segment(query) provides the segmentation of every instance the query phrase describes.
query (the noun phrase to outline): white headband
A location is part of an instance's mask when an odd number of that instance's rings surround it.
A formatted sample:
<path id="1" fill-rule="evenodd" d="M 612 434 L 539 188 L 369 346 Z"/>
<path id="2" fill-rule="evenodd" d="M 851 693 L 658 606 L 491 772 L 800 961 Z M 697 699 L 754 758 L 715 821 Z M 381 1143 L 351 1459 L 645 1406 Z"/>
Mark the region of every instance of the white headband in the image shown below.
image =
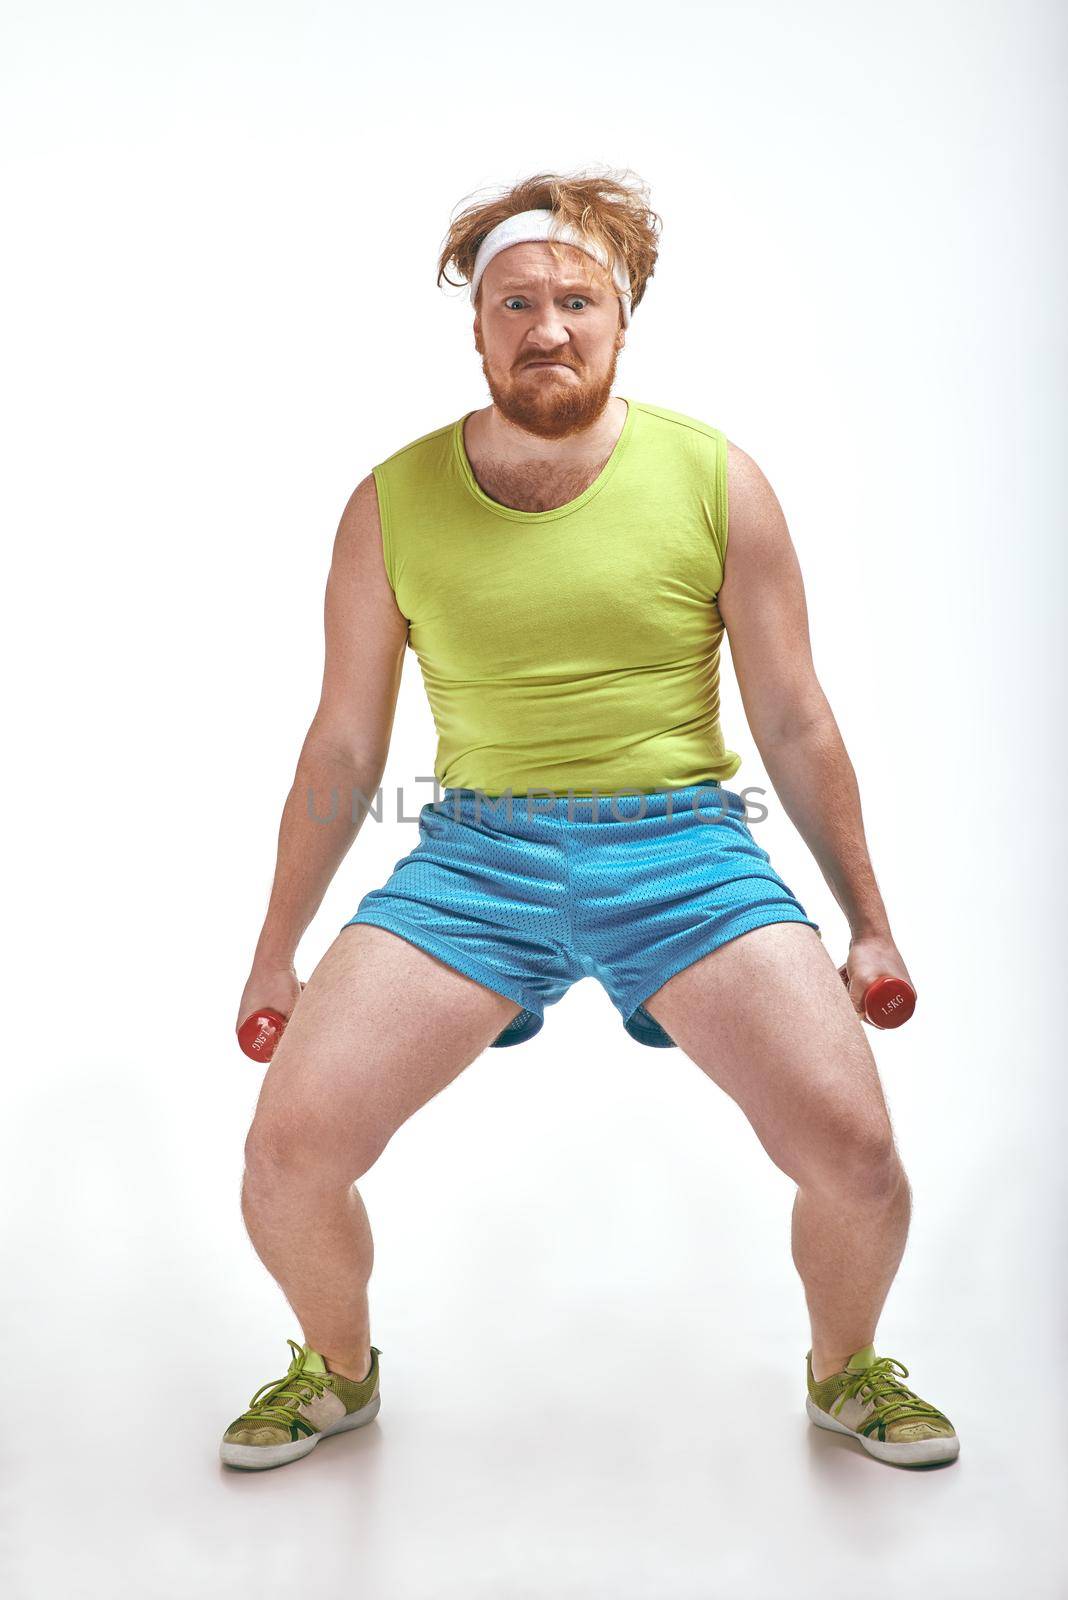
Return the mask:
<path id="1" fill-rule="evenodd" d="M 604 249 L 550 209 L 533 209 L 511 215 L 495 226 L 482 242 L 477 252 L 470 284 L 471 301 L 474 302 L 482 276 L 489 262 L 503 250 L 519 243 L 552 239 L 562 243 L 574 245 L 607 267 L 610 263 Z M 619 260 L 612 258 L 612 275 L 622 309 L 623 325 L 629 326 L 631 307 L 630 278 L 626 268 Z"/>

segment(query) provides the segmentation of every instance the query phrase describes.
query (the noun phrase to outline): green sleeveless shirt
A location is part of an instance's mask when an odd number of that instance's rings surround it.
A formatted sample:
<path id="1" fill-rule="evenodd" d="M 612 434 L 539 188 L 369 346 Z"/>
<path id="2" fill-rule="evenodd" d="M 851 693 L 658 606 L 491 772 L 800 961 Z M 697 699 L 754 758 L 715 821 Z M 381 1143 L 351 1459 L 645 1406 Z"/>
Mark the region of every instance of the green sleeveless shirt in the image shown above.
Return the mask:
<path id="1" fill-rule="evenodd" d="M 475 478 L 463 444 L 464 417 L 405 446 L 372 469 L 377 484 L 385 568 L 420 666 L 438 737 L 434 773 L 440 786 L 478 789 L 488 797 L 548 790 L 561 797 L 683 787 L 735 774 L 742 758 L 724 747 L 719 725 L 719 651 L 723 630 L 716 599 L 723 575 L 727 533 L 727 443 L 721 430 L 664 408 L 629 400 L 625 425 L 602 472 L 579 497 L 556 509 L 530 513 L 503 506 L 485 494 Z"/>

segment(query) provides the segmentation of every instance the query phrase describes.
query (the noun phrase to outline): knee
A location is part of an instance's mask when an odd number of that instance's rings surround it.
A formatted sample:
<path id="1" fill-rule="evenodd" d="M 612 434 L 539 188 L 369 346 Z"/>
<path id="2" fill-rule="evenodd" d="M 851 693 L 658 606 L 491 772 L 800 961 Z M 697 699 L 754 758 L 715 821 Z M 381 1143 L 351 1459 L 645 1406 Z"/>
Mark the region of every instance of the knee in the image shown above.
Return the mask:
<path id="1" fill-rule="evenodd" d="M 304 1116 L 295 1111 L 278 1116 L 257 1114 L 244 1143 L 245 1187 L 247 1192 L 265 1195 L 282 1190 L 300 1188 L 328 1188 L 351 1185 L 369 1169 L 378 1153 L 367 1140 L 345 1135 L 343 1130 L 313 1115 Z"/>
<path id="2" fill-rule="evenodd" d="M 907 1193 L 908 1183 L 886 1114 L 860 1116 L 855 1113 L 836 1119 L 821 1153 L 818 1181 L 821 1187 L 830 1188 L 853 1199 L 888 1201 L 902 1189 Z"/>
<path id="3" fill-rule="evenodd" d="M 244 1147 L 244 1162 L 246 1183 L 258 1188 L 275 1187 L 286 1180 L 298 1177 L 311 1166 L 311 1153 L 305 1140 L 294 1135 L 292 1128 L 286 1128 L 284 1119 L 277 1120 L 257 1114 L 246 1136 Z"/>

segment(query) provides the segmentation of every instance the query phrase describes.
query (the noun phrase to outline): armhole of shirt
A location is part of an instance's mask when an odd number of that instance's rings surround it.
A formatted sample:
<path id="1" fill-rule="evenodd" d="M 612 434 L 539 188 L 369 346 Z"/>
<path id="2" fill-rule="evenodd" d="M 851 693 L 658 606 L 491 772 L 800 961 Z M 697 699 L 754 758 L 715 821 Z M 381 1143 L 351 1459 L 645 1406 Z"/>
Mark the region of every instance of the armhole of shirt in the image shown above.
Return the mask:
<path id="1" fill-rule="evenodd" d="M 377 492 L 381 542 L 384 565 L 389 583 L 396 598 L 396 586 L 393 541 L 388 495 L 385 476 L 380 466 L 373 466 L 372 470 Z"/>
<path id="2" fill-rule="evenodd" d="M 715 434 L 716 451 L 715 456 L 714 512 L 719 554 L 721 565 L 721 579 L 724 574 L 728 539 L 728 448 L 725 434 L 717 428 Z"/>

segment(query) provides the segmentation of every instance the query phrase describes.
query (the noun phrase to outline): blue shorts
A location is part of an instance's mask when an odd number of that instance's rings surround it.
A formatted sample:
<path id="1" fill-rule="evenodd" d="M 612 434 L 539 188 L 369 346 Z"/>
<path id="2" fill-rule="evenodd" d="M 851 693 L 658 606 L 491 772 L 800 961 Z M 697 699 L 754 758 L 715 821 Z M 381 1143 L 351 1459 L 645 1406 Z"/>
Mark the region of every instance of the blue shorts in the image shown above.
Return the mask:
<path id="1" fill-rule="evenodd" d="M 704 784 L 653 793 L 593 796 L 507 795 L 492 800 L 475 789 L 449 788 L 419 812 L 419 844 L 397 863 L 385 885 L 365 893 L 348 925 L 364 923 L 390 930 L 523 1008 L 491 1043 L 498 1047 L 524 1042 L 542 1029 L 545 1007 L 558 1001 L 575 981 L 591 975 L 603 985 L 631 1037 L 654 1048 L 675 1043 L 641 1004 L 671 976 L 736 936 L 765 924 L 797 920 L 819 930 L 754 839 L 746 822 L 746 805 L 741 796 L 709 778 Z"/>

